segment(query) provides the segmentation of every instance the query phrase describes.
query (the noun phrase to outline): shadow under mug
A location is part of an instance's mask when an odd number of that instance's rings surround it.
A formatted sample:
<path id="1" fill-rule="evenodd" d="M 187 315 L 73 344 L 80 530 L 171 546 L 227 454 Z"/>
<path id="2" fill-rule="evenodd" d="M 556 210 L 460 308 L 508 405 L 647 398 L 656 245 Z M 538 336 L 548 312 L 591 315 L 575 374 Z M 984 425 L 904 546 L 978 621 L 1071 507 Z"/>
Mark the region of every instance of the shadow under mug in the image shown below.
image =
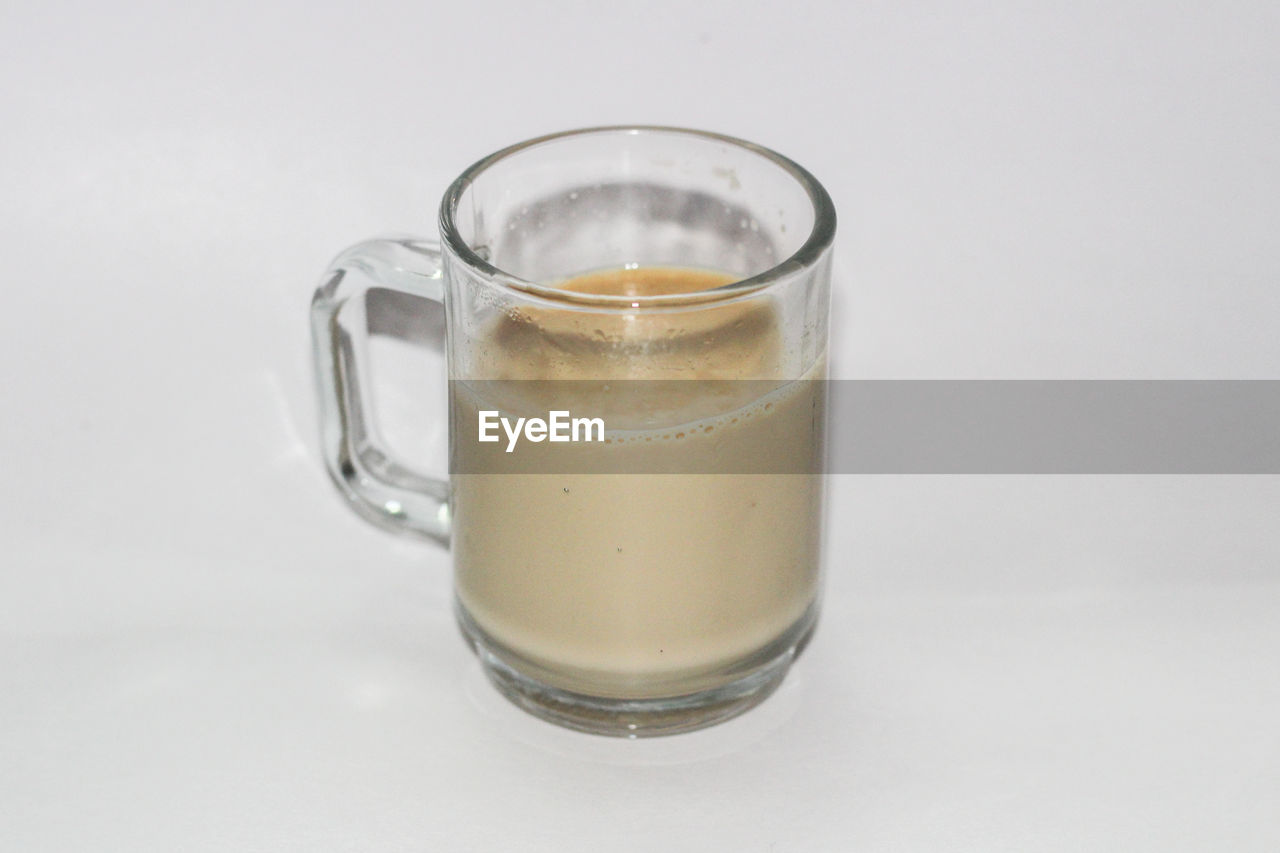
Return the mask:
<path id="1" fill-rule="evenodd" d="M 449 186 L 439 209 L 440 242 L 411 238 L 376 239 L 354 246 L 335 259 L 315 294 L 311 314 L 325 464 L 355 512 L 385 528 L 430 539 L 452 549 L 458 621 L 492 681 L 506 697 L 540 717 L 583 731 L 632 737 L 688 731 L 727 719 L 762 701 L 777 687 L 816 621 L 820 595 L 826 361 L 834 208 L 823 187 L 801 166 L 761 146 L 717 134 L 663 127 L 607 127 L 565 132 L 517 144 L 478 161 Z M 442 302 L 449 391 L 450 478 L 425 477 L 385 449 L 368 414 L 366 296 L 377 289 L 394 292 L 402 311 Z M 505 435 L 485 438 L 483 418 L 569 408 L 566 387 L 595 391 L 574 401 L 609 401 L 612 428 L 574 464 L 559 467 L 536 454 L 552 448 L 526 429 L 519 453 Z M 651 269 L 721 273 L 716 285 L 690 290 L 577 290 L 565 282 L 593 271 Z M 759 459 L 798 460 L 792 470 L 760 471 Z M 502 398 L 494 388 L 514 385 L 522 394 Z M 629 398 L 619 389 L 648 389 Z"/>

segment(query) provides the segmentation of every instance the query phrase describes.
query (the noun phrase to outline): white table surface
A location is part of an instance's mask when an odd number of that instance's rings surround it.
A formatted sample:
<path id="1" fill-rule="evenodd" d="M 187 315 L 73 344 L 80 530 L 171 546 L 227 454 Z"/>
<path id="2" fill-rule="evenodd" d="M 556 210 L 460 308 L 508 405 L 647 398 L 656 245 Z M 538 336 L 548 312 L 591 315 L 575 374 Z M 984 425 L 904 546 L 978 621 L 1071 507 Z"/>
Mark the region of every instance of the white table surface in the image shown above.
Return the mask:
<path id="1" fill-rule="evenodd" d="M 13 3 L 0 12 L 0 232 L 7 283 L 0 319 L 0 460 L 0 849 L 18 851 L 751 850 L 772 851 L 1280 850 L 1280 489 L 1276 477 L 833 477 L 826 612 L 814 641 L 779 694 L 740 719 L 701 733 L 638 743 L 565 732 L 517 712 L 487 686 L 451 620 L 447 554 L 375 531 L 344 509 L 318 464 L 305 311 L 316 275 L 338 249 L 373 232 L 431 230 L 436 200 L 451 176 L 492 148 L 550 130 L 619 122 L 680 123 L 768 143 L 809 166 L 830 188 L 840 212 L 835 372 L 842 377 L 1277 378 L 1280 368 L 1280 11 L 1264 3 L 915 4 L 579 3 Z M 384 407 L 414 437 L 412 394 L 390 392 Z"/>

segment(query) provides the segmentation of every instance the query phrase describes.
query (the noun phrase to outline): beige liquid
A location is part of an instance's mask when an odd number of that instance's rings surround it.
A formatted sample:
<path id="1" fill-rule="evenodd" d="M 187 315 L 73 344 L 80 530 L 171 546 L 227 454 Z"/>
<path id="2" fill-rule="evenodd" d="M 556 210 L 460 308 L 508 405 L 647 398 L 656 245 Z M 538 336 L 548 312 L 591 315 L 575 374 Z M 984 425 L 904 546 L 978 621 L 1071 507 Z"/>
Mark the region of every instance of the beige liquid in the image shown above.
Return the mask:
<path id="1" fill-rule="evenodd" d="M 788 454 L 800 464 L 821 455 L 821 382 L 791 382 L 759 397 L 757 385 L 742 383 L 755 399 L 717 401 L 711 412 L 694 382 L 687 398 L 668 394 L 658 403 L 657 426 L 611 434 L 610 444 L 590 448 L 639 472 L 676 455 L 700 470 L 732 473 L 665 474 L 517 473 L 541 444 L 504 457 L 501 446 L 454 439 L 454 469 L 511 473 L 454 474 L 452 502 L 457 595 L 470 620 L 514 667 L 547 684 L 591 695 L 639 698 L 695 692 L 733 679 L 730 673 L 806 620 L 816 596 L 823 483 L 817 474 L 733 474 L 750 455 Z M 768 307 L 755 300 L 669 314 L 611 315 L 532 309 L 505 315 L 477 347 L 487 379 L 755 379 L 776 376 L 781 357 L 777 319 Z M 704 290 L 732 280 L 724 275 L 688 270 L 643 269 L 591 274 L 560 285 L 576 291 L 633 295 Z M 504 408 L 463 382 L 453 382 L 451 404 L 455 424 L 474 424 L 480 409 Z M 541 402 L 541 412 L 573 406 L 550 398 Z M 605 420 L 612 427 L 629 413 L 616 411 Z M 820 379 L 821 361 L 806 377 Z"/>

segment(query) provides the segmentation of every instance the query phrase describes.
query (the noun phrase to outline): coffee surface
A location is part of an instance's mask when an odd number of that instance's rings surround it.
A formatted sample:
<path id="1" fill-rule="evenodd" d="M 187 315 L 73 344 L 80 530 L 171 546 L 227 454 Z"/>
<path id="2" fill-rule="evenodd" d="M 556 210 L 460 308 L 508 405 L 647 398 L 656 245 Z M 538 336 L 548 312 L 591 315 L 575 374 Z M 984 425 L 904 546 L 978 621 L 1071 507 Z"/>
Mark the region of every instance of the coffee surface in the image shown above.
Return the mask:
<path id="1" fill-rule="evenodd" d="M 626 305 L 610 310 L 540 305 L 524 306 L 505 312 L 475 349 L 477 363 L 466 372 L 469 378 L 516 379 L 728 379 L 771 378 L 777 375 L 781 352 L 778 319 L 769 306 L 749 298 L 674 309 L 630 310 Z M 732 282 L 734 277 L 718 272 L 664 268 L 640 268 L 591 273 L 558 283 L 557 288 L 574 293 L 642 297 L 710 291 Z"/>

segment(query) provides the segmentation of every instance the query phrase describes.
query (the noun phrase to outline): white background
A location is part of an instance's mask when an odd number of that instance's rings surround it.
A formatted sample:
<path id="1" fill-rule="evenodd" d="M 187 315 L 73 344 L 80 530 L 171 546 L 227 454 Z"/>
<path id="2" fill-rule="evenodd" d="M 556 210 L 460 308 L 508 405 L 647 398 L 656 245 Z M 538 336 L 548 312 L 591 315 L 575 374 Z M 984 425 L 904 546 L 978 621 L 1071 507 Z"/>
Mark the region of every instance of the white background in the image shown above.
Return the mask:
<path id="1" fill-rule="evenodd" d="M 1262 851 L 1280 850 L 1280 486 L 1274 477 L 835 477 L 827 605 L 817 636 L 780 693 L 741 719 L 702 733 L 633 744 L 564 732 L 518 713 L 488 688 L 451 622 L 447 554 L 371 530 L 343 507 L 318 463 L 305 312 L 317 274 L 342 246 L 376 232 L 432 230 L 436 200 L 452 176 L 488 150 L 547 131 L 620 121 L 690 125 L 750 138 L 802 161 L 830 188 L 840 214 L 835 374 L 847 377 L 1276 378 L 1280 369 L 1280 9 L 1265 3 L 632 3 L 217 2 L 213 3 L 9 3 L 0 12 L 0 234 L 6 283 L 0 329 L 0 850 L 255 850 Z"/>

